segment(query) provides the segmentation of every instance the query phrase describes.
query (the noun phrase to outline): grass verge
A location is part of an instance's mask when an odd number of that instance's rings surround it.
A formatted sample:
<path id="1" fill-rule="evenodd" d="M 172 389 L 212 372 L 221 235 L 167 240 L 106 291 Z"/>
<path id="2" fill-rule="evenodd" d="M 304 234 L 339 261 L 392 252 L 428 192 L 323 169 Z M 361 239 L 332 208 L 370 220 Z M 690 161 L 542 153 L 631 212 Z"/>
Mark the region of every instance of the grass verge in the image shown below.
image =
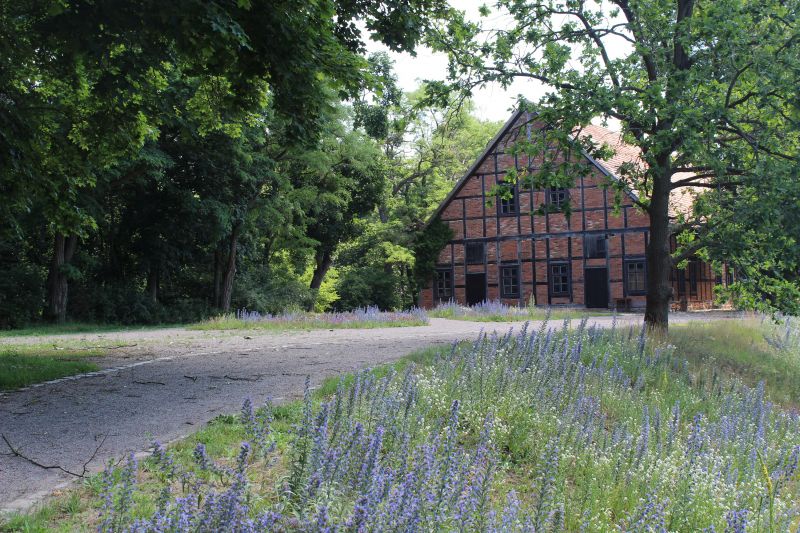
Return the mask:
<path id="1" fill-rule="evenodd" d="M 143 331 L 173 327 L 176 325 L 152 325 L 148 326 L 136 325 L 131 326 L 110 324 L 99 324 L 77 322 L 61 324 L 40 325 L 17 329 L 5 330 L 0 330 L 0 338 L 35 336 L 44 336 L 87 333 L 103 333 L 133 331 Z"/>
<path id="2" fill-rule="evenodd" d="M 0 390 L 11 390 L 46 381 L 68 376 L 97 370 L 99 366 L 85 359 L 89 357 L 102 356 L 105 352 L 100 348 L 62 348 L 50 345 L 21 345 L 19 346 L 0 346 Z"/>

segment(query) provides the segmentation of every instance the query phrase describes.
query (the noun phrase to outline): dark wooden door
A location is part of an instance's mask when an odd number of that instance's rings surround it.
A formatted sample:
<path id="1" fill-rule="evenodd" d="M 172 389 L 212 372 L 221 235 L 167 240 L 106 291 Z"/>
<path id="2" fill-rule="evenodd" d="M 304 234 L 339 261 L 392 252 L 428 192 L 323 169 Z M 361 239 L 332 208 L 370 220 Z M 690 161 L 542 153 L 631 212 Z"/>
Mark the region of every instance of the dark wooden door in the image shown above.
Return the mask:
<path id="1" fill-rule="evenodd" d="M 609 303 L 608 282 L 608 272 L 606 268 L 602 267 L 600 268 L 586 268 L 584 273 L 585 287 L 585 306 L 588 308 L 608 308 Z"/>
<path id="2" fill-rule="evenodd" d="M 486 297 L 486 273 L 468 273 L 466 276 L 466 303 L 469 305 L 474 305 L 485 301 Z"/>

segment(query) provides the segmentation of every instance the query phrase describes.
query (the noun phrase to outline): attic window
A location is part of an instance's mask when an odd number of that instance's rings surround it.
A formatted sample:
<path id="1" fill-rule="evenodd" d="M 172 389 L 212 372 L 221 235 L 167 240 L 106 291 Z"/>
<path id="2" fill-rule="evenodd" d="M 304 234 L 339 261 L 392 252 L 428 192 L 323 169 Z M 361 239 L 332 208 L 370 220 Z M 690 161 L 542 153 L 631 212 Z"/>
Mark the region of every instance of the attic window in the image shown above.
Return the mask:
<path id="1" fill-rule="evenodd" d="M 552 188 L 547 190 L 547 200 L 548 204 L 554 207 L 561 208 L 567 203 L 569 198 L 568 189 L 564 188 Z"/>
<path id="2" fill-rule="evenodd" d="M 515 184 L 506 189 L 506 193 L 498 196 L 498 210 L 500 215 L 513 215 L 517 213 L 518 209 L 518 203 L 517 190 Z"/>

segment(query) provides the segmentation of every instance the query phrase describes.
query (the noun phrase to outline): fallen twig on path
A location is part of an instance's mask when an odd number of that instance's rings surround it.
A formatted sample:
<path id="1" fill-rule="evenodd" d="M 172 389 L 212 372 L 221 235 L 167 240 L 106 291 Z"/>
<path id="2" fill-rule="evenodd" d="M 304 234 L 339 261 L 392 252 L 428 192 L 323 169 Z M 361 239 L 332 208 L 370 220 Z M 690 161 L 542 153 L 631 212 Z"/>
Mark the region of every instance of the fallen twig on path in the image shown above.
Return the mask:
<path id="1" fill-rule="evenodd" d="M 0 436 L 11 451 L 11 455 L 18 457 L 40 468 L 50 470 L 54 469 L 59 470 L 67 474 L 80 478 L 85 478 L 89 464 L 93 461 L 104 444 L 108 435 L 104 435 L 99 444 L 86 462 L 83 463 L 81 473 L 71 471 L 59 465 L 45 465 L 21 453 L 21 451 L 14 447 L 10 442 L 6 436 L 3 434 Z"/>
<path id="2" fill-rule="evenodd" d="M 258 375 L 254 377 L 240 377 L 234 376 L 226 375 L 222 378 L 234 381 L 248 381 L 253 382 L 261 380 L 263 377 L 263 375 Z"/>

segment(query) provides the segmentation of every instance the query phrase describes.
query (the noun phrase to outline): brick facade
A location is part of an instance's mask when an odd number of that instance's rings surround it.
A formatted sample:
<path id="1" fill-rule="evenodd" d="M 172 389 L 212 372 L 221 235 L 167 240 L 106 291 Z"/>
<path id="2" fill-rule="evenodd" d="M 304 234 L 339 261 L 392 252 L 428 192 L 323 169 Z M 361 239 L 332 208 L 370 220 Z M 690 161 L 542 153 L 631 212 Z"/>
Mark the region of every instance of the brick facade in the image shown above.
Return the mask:
<path id="1" fill-rule="evenodd" d="M 499 300 L 512 305 L 563 305 L 614 308 L 640 308 L 646 304 L 642 284 L 646 277 L 645 252 L 648 241 L 648 215 L 634 205 L 633 197 L 626 195 L 616 211 L 614 193 L 607 186 L 612 173 L 587 157 L 580 157 L 590 171 L 568 191 L 572 214 L 536 212 L 547 200 L 547 191 L 531 191 L 517 188 L 514 200 L 507 209 L 489 193 L 510 169 L 537 169 L 535 160 L 529 161 L 525 155 L 514 155 L 511 150 L 516 140 L 530 135 L 535 126 L 524 112 L 517 112 L 506 124 L 484 153 L 441 205 L 436 214 L 452 229 L 453 236 L 438 256 L 437 275 L 420 294 L 420 306 L 430 308 L 443 300 L 453 299 L 460 303 L 474 303 L 483 299 Z M 714 276 L 709 265 L 698 262 L 684 272 L 674 272 L 675 295 L 686 307 L 707 307 L 712 305 Z M 473 255 L 466 253 L 468 245 Z"/>

